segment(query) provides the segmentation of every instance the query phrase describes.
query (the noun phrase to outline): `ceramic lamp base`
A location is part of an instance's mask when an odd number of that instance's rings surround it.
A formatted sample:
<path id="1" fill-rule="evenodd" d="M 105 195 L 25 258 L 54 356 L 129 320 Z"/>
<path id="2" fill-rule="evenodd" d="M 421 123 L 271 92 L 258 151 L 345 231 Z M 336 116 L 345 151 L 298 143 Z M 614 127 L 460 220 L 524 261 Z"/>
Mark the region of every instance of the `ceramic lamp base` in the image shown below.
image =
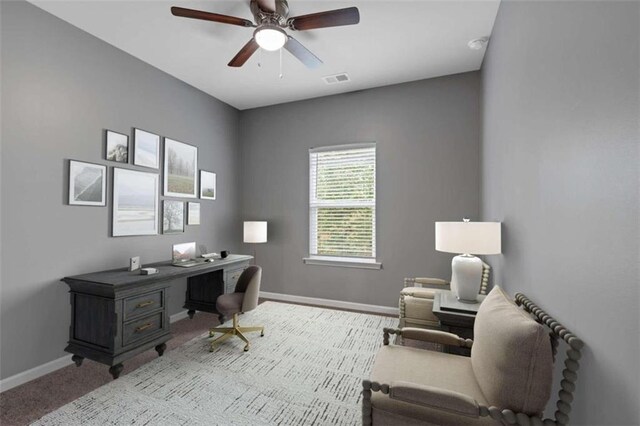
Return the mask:
<path id="1" fill-rule="evenodd" d="M 477 257 L 465 254 L 456 256 L 452 259 L 452 267 L 451 290 L 460 302 L 476 303 L 482 279 L 482 261 Z"/>

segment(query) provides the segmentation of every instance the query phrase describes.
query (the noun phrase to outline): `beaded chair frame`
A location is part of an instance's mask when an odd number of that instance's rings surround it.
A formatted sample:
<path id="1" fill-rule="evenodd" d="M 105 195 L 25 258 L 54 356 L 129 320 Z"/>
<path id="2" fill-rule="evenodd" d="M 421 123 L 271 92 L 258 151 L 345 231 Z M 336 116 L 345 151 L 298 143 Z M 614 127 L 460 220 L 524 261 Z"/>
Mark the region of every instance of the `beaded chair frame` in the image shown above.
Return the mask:
<path id="1" fill-rule="evenodd" d="M 448 281 L 439 279 L 431 278 L 404 278 L 404 287 L 412 287 L 416 285 L 425 285 L 429 288 L 444 289 L 449 289 L 450 284 Z M 482 273 L 482 277 L 480 289 L 479 294 L 486 295 L 487 293 L 489 278 L 491 267 L 487 263 L 483 262 Z"/>
<path id="2" fill-rule="evenodd" d="M 539 323 L 549 328 L 554 363 L 557 353 L 560 339 L 564 340 L 568 346 L 566 353 L 565 367 L 562 372 L 561 388 L 559 392 L 554 419 L 532 416 L 506 409 L 478 404 L 478 417 L 489 417 L 504 423 L 525 426 L 560 426 L 568 424 L 571 408 L 581 353 L 584 343 L 570 331 L 521 293 L 517 293 L 515 297 L 515 303 L 526 311 Z M 371 398 L 372 392 L 381 392 L 388 395 L 390 391 L 390 384 L 384 384 L 364 379 L 363 384 L 363 425 L 368 426 L 372 424 L 371 411 L 372 413 Z M 463 339 L 456 336 L 451 341 L 444 344 L 472 348 L 473 341 L 469 339 Z M 389 334 L 402 335 L 402 329 L 396 329 L 384 328 L 383 333 L 383 345 L 389 345 Z"/>
<path id="3" fill-rule="evenodd" d="M 404 288 L 418 286 L 428 288 L 443 290 L 450 290 L 450 283 L 445 280 L 434 278 L 421 278 L 417 277 L 415 278 L 404 278 Z M 487 263 L 483 262 L 481 285 L 480 286 L 479 294 L 484 295 L 488 294 L 489 275 L 490 277 L 491 267 Z M 406 294 L 401 291 L 399 299 L 399 314 L 400 326 L 403 326 L 406 315 L 406 305 L 405 296 L 413 296 L 413 294 Z M 430 327 L 435 328 L 439 328 L 436 322 Z"/>

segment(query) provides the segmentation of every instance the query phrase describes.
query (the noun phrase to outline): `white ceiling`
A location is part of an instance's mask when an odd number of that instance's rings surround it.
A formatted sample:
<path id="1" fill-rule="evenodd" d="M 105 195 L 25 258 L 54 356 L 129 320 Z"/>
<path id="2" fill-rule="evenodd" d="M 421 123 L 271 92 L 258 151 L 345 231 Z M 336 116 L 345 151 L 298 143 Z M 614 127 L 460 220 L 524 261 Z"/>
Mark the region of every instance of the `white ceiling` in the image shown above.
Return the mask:
<path id="1" fill-rule="evenodd" d="M 374 0 L 330 1 L 289 0 L 290 16 L 353 6 L 359 7 L 361 22 L 357 25 L 290 33 L 325 62 L 317 70 L 309 70 L 287 52 L 283 51 L 283 78 L 279 79 L 279 52 L 258 51 L 241 69 L 231 68 L 225 65 L 252 36 L 252 29 L 203 21 L 175 17 L 170 14 L 170 7 L 175 5 L 235 16 L 253 20 L 249 7 L 249 0 L 215 1 L 92 1 L 29 0 L 39 7 L 154 66 L 239 109 L 245 109 L 476 70 L 480 68 L 485 50 L 473 51 L 466 46 L 469 40 L 490 35 L 500 0 L 434 1 L 378 1 Z M 328 86 L 320 77 L 347 71 L 352 81 Z"/>

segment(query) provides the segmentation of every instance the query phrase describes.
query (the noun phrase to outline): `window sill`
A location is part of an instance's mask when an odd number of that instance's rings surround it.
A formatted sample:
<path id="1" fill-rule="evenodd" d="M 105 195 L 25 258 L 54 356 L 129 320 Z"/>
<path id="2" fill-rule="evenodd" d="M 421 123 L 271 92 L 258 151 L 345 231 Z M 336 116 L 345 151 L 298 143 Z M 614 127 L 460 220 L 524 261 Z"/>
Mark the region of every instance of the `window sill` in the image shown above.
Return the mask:
<path id="1" fill-rule="evenodd" d="M 350 268 L 369 269 L 378 270 L 382 269 L 382 263 L 368 260 L 358 260 L 343 258 L 308 257 L 303 258 L 303 262 L 308 265 L 343 267 Z"/>

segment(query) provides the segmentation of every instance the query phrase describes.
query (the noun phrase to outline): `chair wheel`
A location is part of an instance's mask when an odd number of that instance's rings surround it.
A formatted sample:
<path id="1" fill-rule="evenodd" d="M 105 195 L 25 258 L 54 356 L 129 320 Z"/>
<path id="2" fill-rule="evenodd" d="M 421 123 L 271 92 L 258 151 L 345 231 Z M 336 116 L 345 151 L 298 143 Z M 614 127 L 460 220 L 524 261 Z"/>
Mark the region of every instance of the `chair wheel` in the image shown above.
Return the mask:
<path id="1" fill-rule="evenodd" d="M 244 347 L 244 351 L 247 352 L 249 350 L 249 346 L 248 345 Z"/>
<path id="2" fill-rule="evenodd" d="M 211 331 L 210 330 L 209 335 L 210 338 L 214 336 L 215 334 L 215 333 Z"/>
<path id="3" fill-rule="evenodd" d="M 264 331 L 262 331 L 260 335 L 260 337 L 264 337 Z"/>

